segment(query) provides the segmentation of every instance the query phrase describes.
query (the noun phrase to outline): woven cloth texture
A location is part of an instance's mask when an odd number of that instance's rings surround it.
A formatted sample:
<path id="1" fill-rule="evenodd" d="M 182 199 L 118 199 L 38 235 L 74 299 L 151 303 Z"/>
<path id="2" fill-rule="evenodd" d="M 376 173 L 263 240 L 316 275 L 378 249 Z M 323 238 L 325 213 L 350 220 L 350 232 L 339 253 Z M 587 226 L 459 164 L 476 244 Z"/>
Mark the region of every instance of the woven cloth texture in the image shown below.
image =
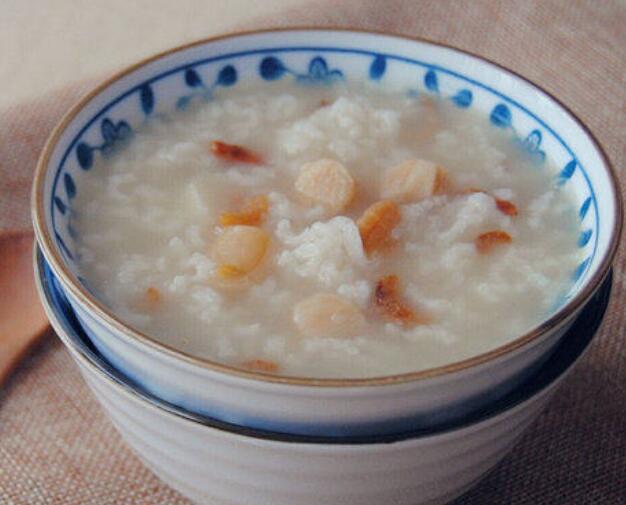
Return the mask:
<path id="1" fill-rule="evenodd" d="M 560 98 L 589 126 L 605 149 L 623 182 L 626 146 L 626 2 L 618 0 L 531 0 L 519 1 L 469 0 L 409 1 L 316 1 L 307 6 L 286 11 L 283 16 L 263 19 L 241 29 L 300 25 L 361 27 L 423 37 L 463 48 L 512 68 Z M 0 392 L 0 504 L 188 504 L 185 499 L 160 482 L 125 446 L 82 381 L 67 352 L 52 333 L 27 358 Z M 624 307 L 626 258 L 622 247 L 616 260 L 612 299 L 601 331 L 585 357 L 517 447 L 483 481 L 457 501 L 454 505 L 589 504 L 626 504 L 626 311 Z M 50 130 L 75 99 L 94 83 L 73 84 L 55 93 L 0 112 L 0 230 L 29 227 L 29 192 L 35 162 Z"/>

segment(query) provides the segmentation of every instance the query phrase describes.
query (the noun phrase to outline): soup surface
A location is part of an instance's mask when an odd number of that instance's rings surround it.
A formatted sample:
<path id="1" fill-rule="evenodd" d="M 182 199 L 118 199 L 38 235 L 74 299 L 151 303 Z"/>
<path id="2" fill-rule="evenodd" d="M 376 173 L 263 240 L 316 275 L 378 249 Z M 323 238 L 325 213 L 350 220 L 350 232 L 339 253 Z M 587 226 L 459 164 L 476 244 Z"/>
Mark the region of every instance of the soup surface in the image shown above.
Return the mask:
<path id="1" fill-rule="evenodd" d="M 490 125 L 487 117 L 429 96 L 412 97 L 351 84 L 324 87 L 260 83 L 253 88 L 222 89 L 211 101 L 193 100 L 185 110 L 149 120 L 120 152 L 95 160 L 93 168 L 82 176 L 72 215 L 77 234 L 80 269 L 91 291 L 126 323 L 168 345 L 192 355 L 262 372 L 314 377 L 368 377 L 409 372 L 442 365 L 489 351 L 532 329 L 551 312 L 567 289 L 580 255 L 576 242 L 579 230 L 570 194 L 554 184 L 555 167 L 532 162 L 507 133 Z"/>

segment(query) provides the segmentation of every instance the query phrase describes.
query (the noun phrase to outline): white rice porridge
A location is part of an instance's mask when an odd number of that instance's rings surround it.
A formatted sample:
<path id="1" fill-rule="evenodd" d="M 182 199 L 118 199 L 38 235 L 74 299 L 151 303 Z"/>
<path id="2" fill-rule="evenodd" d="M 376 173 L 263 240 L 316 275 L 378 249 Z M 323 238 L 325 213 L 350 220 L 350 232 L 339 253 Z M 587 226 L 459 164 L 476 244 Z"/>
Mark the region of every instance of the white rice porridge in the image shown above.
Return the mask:
<path id="1" fill-rule="evenodd" d="M 262 83 L 250 88 L 223 90 L 212 101 L 193 101 L 186 111 L 148 121 L 124 149 L 110 157 L 96 160 L 92 169 L 81 176 L 71 216 L 77 233 L 80 271 L 91 291 L 128 325 L 172 347 L 195 356 L 267 373 L 313 377 L 369 377 L 416 371 L 457 361 L 494 349 L 530 330 L 545 318 L 570 286 L 570 277 L 581 257 L 576 245 L 579 229 L 570 194 L 552 182 L 556 169 L 548 163 L 536 167 L 506 133 L 490 125 L 487 118 L 440 100 L 406 96 L 352 85 L 320 87 Z M 214 141 L 243 146 L 244 151 Z"/>

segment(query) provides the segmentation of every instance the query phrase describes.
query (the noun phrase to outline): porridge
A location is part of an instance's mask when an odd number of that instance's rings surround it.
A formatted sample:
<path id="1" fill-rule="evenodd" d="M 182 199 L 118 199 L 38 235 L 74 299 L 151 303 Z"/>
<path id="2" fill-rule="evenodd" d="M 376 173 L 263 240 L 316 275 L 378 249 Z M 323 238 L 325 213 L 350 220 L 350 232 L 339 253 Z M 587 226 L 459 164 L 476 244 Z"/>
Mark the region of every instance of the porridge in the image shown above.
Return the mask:
<path id="1" fill-rule="evenodd" d="M 71 221 L 77 233 L 80 270 L 90 290 L 128 325 L 188 354 L 260 372 L 313 377 L 368 377 L 416 371 L 457 361 L 494 349 L 534 327 L 552 311 L 569 286 L 571 275 L 581 256 L 576 244 L 579 230 L 570 194 L 553 183 L 556 168 L 534 164 L 507 133 L 490 126 L 486 118 L 436 98 L 412 97 L 354 85 L 314 87 L 263 83 L 253 88 L 221 91 L 211 102 L 200 99 L 170 116 L 150 119 L 121 152 L 95 161 L 93 168 L 81 177 Z"/>

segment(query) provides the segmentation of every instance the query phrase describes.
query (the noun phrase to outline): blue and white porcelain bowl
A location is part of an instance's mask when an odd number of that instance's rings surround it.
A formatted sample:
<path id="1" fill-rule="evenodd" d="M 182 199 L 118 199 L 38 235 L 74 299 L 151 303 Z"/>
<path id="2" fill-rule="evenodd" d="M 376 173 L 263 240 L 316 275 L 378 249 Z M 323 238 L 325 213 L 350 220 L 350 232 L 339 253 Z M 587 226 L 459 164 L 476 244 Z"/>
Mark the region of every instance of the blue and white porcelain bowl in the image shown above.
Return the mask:
<path id="1" fill-rule="evenodd" d="M 66 115 L 51 136 L 40 159 L 33 190 L 33 218 L 37 238 L 44 255 L 94 345 L 119 370 L 158 397 L 188 410 L 241 425 L 290 433 L 334 436 L 397 432 L 409 428 L 433 426 L 454 420 L 511 391 L 545 360 L 607 274 L 620 238 L 622 211 L 614 172 L 593 136 L 562 104 L 539 88 L 510 71 L 459 50 L 427 42 L 383 34 L 344 30 L 295 29 L 252 32 L 215 38 L 163 53 L 125 70 L 88 94 Z M 73 232 L 68 225 L 73 199 L 81 189 L 76 173 L 90 173 L 94 158 L 132 140 L 132 132 L 151 116 L 185 106 L 192 95 L 217 96 L 222 88 L 257 81 L 287 80 L 318 85 L 338 79 L 367 79 L 410 92 L 438 94 L 461 108 L 472 108 L 490 118 L 491 127 L 510 130 L 540 165 L 546 157 L 562 168 L 554 183 L 573 188 L 583 231 L 578 242 L 585 258 L 572 273 L 574 285 L 559 307 L 536 328 L 505 345 L 471 359 L 428 370 L 392 376 L 363 379 L 331 380 L 273 376 L 244 371 L 179 352 L 124 324 L 88 290 L 78 273 Z"/>
<path id="2" fill-rule="evenodd" d="M 70 351 L 88 385 L 124 439 L 146 465 L 168 484 L 199 504 L 227 505 L 383 505 L 426 505 L 443 504 L 461 494 L 479 480 L 505 456 L 540 412 L 589 346 L 607 308 L 612 281 L 608 278 L 586 307 L 554 354 L 532 379 L 522 387 L 464 420 L 441 428 L 393 435 L 351 438 L 293 436 L 243 428 L 193 414 L 164 402 L 130 381 L 109 365 L 90 344 L 53 275 L 40 255 L 37 262 L 39 288 L 46 311 L 56 331 Z"/>

